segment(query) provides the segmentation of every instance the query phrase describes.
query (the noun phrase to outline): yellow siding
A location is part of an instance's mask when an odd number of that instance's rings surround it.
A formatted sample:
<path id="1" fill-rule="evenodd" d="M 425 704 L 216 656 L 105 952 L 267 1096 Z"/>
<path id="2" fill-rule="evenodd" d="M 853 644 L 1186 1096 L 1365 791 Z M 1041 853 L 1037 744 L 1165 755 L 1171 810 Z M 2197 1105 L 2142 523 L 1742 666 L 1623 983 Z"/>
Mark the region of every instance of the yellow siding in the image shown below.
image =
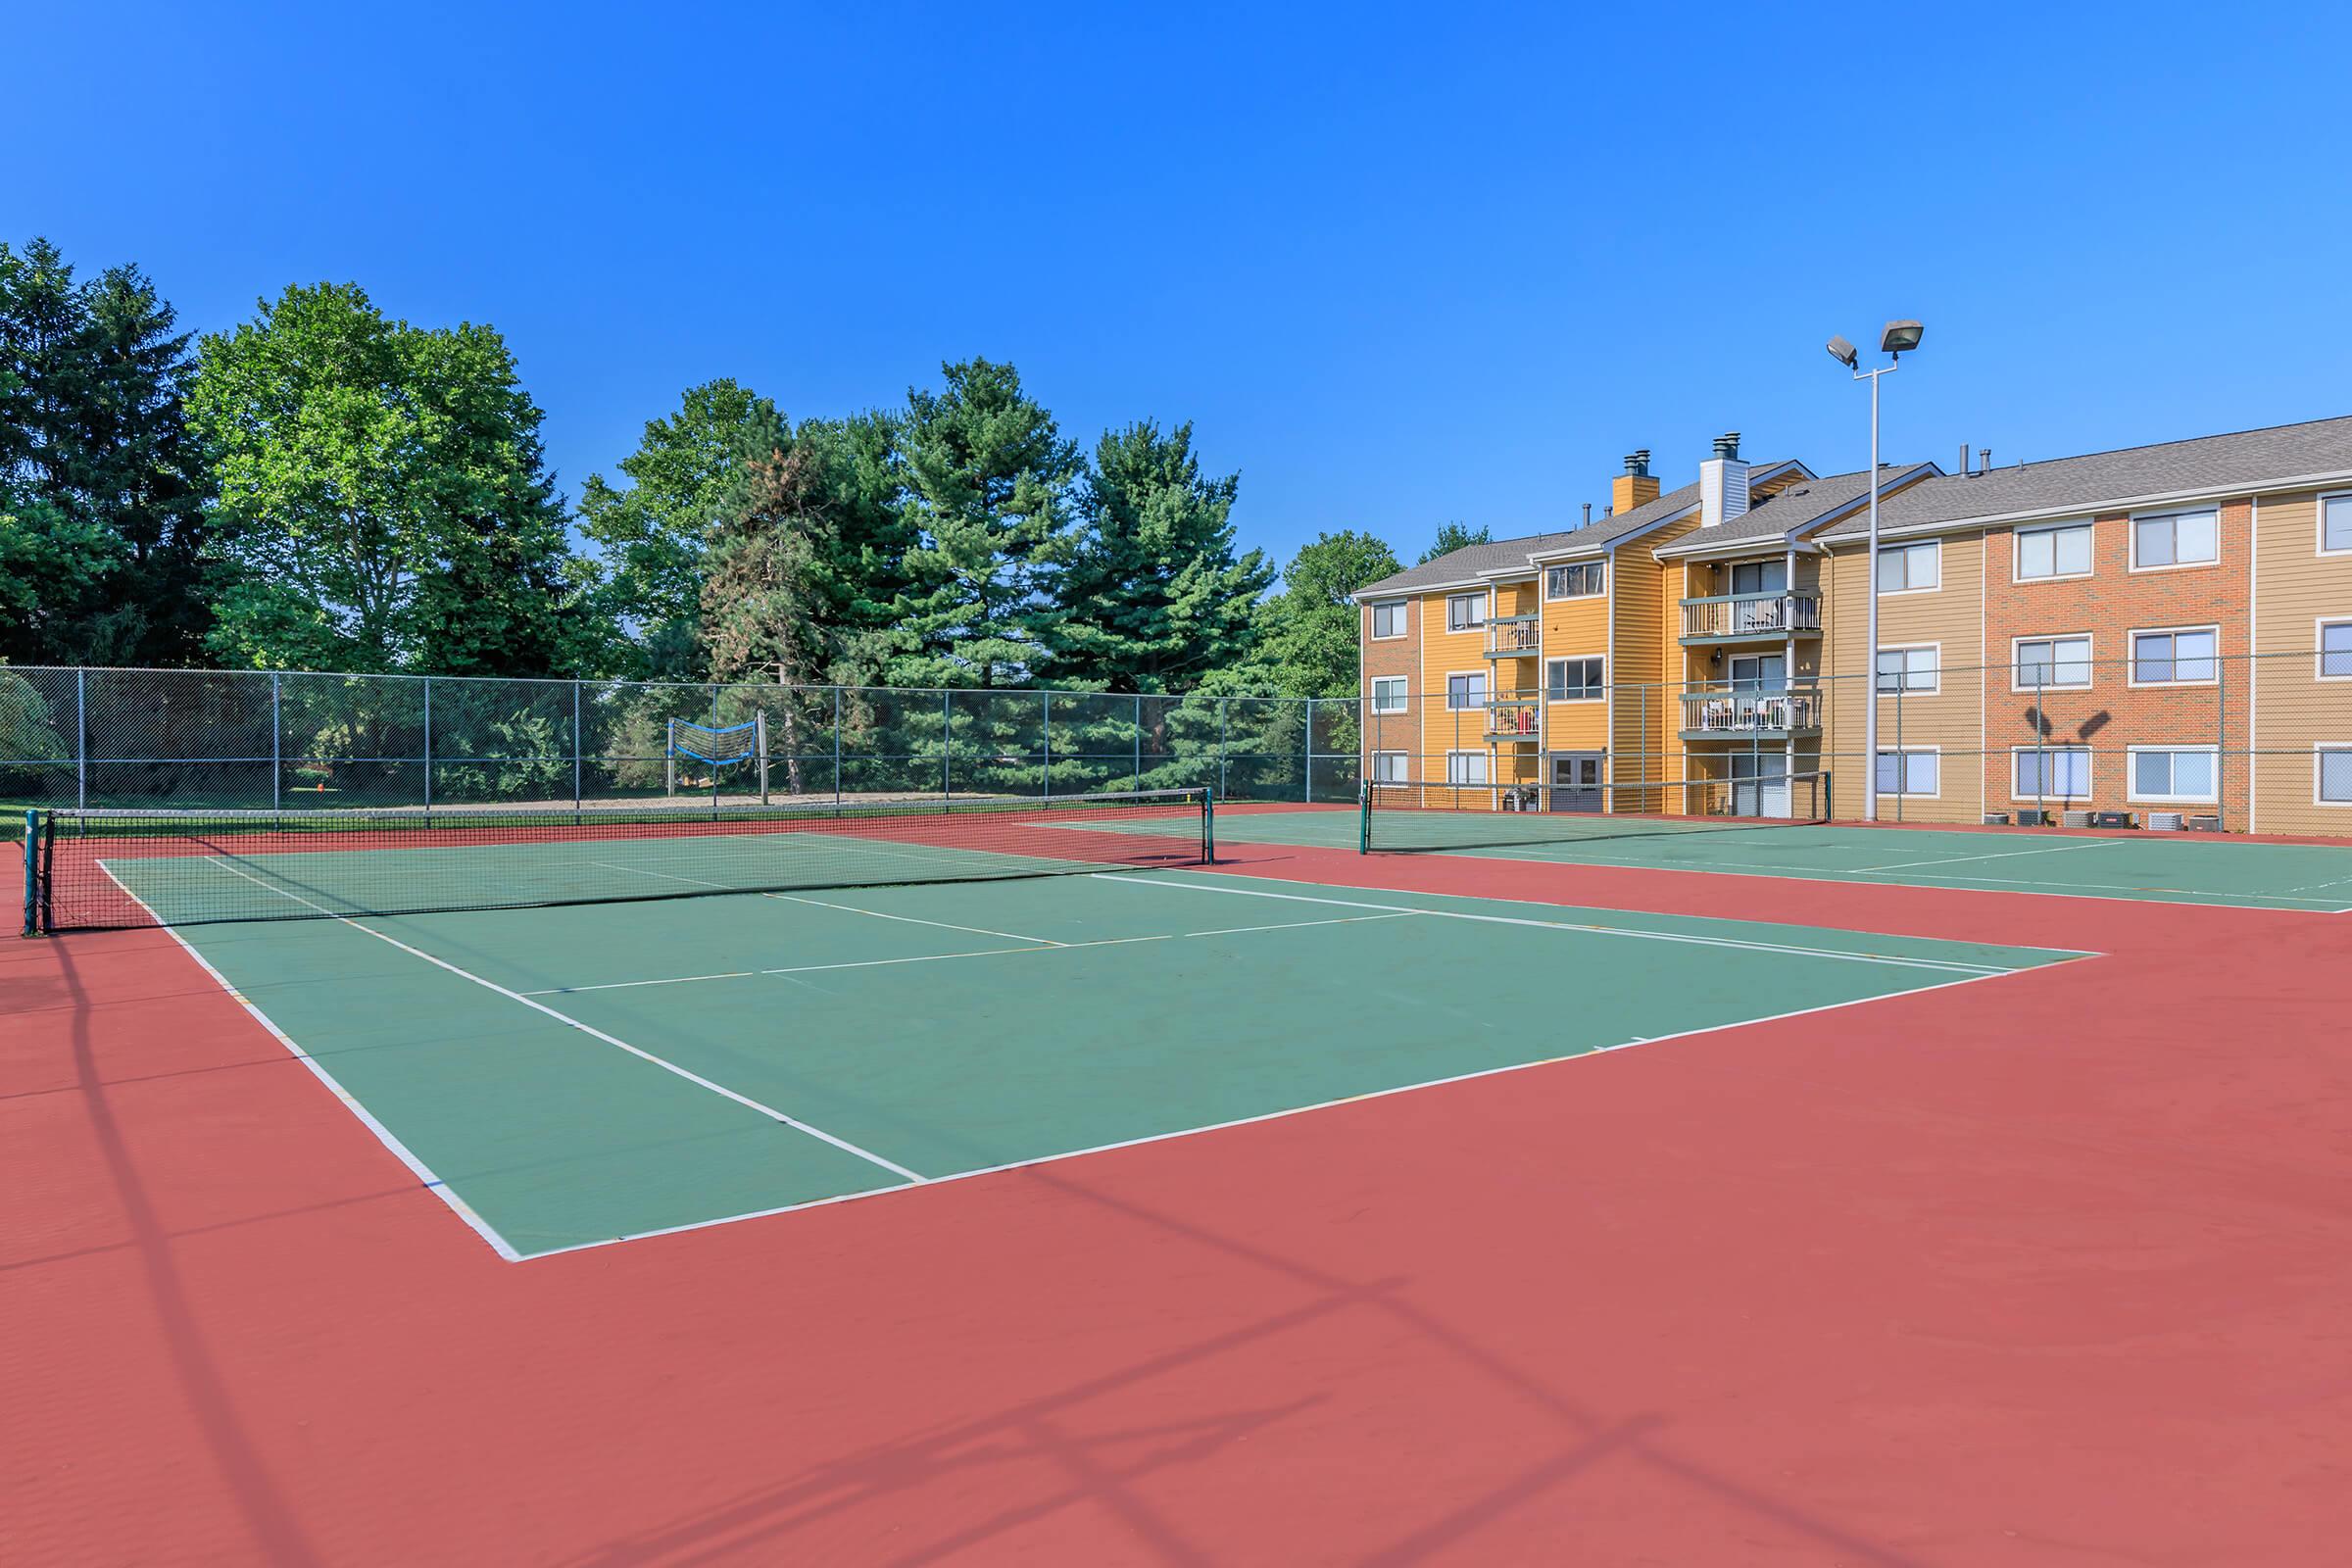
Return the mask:
<path id="1" fill-rule="evenodd" d="M 1447 778 L 1447 754 L 1452 751 L 1485 751 L 1481 730 L 1485 716 L 1483 709 L 1451 710 L 1446 707 L 1449 675 L 1488 670 L 1484 628 L 1449 631 L 1447 603 L 1452 594 L 1432 591 L 1422 601 L 1423 668 L 1428 699 L 1422 706 L 1422 738 L 1414 768 L 1416 777 L 1442 787 L 1431 792 L 1432 805 L 1455 805 L 1451 793 L 1442 788 Z M 1483 802 L 1489 791 L 1463 792 L 1462 805 Z"/>
<path id="2" fill-rule="evenodd" d="M 2352 808 L 2317 802 L 2316 743 L 2352 743 L 2352 682 L 2320 680 L 2317 653 L 2320 620 L 2352 618 L 2352 555 L 2320 553 L 2318 496 L 2262 498 L 2256 522 L 2254 612 L 2257 658 L 2253 684 L 2254 768 L 2253 832 L 2296 835 L 2352 833 Z"/>
<path id="3" fill-rule="evenodd" d="M 1935 694 L 1907 693 L 1899 704 L 1890 696 L 1881 702 L 1881 747 L 1935 748 L 1939 754 L 1937 797 L 1887 797 L 1881 802 L 1882 820 L 1976 822 L 1985 808 L 1983 751 L 1984 702 L 1984 539 L 1980 532 L 1942 537 L 1940 586 L 1936 592 L 1883 596 L 1881 600 L 1881 647 L 1936 646 L 1940 687 Z M 1824 606 L 1829 713 L 1821 763 L 1832 771 L 1838 815 L 1860 817 L 1867 767 L 1864 704 L 1875 662 L 1867 646 L 1868 562 L 1863 550 L 1846 545 L 1831 558 Z"/>

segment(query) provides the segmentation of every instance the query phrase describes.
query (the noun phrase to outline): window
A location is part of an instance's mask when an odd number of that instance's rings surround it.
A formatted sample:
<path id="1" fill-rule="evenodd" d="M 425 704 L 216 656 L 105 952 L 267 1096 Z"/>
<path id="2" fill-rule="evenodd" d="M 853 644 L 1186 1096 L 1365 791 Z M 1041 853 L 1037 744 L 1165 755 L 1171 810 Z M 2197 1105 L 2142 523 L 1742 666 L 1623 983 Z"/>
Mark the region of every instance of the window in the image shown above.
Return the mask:
<path id="1" fill-rule="evenodd" d="M 1931 591 L 1940 586 L 1939 544 L 1932 541 L 1927 543 L 1882 548 L 1878 560 L 1878 589 L 1884 594 Z"/>
<path id="2" fill-rule="evenodd" d="M 1788 577 L 1786 561 L 1766 562 L 1734 564 L 1730 569 L 1731 592 L 1736 595 L 1786 592 Z"/>
<path id="3" fill-rule="evenodd" d="M 1392 751 L 1373 753 L 1373 780 L 1377 783 L 1404 783 L 1409 781 L 1408 766 L 1408 754 L 1404 752 Z"/>
<path id="4" fill-rule="evenodd" d="M 2319 622 L 2320 677 L 2326 679 L 2352 679 L 2352 620 Z"/>
<path id="5" fill-rule="evenodd" d="M 1880 794 L 1934 798 L 1939 794 L 1939 753 L 1934 748 L 1882 749 L 1877 755 L 1877 786 Z"/>
<path id="6" fill-rule="evenodd" d="M 1451 595 L 1447 600 L 1448 629 L 1456 631 L 1483 627 L 1486 623 L 1486 596 L 1482 594 Z"/>
<path id="7" fill-rule="evenodd" d="M 1452 674 L 1447 677 L 1447 709 L 1453 710 L 1482 708 L 1487 701 L 1488 677 L 1485 671 L 1460 674 Z"/>
<path id="8" fill-rule="evenodd" d="M 1546 598 L 1557 599 L 1601 595 L 1606 591 L 1605 564 L 1598 562 L 1549 567 L 1545 573 Z"/>
<path id="9" fill-rule="evenodd" d="M 2352 806 L 2352 745 L 2323 745 L 2315 748 L 2315 798 L 2319 804 L 2344 805 Z"/>
<path id="10" fill-rule="evenodd" d="M 1602 700 L 1604 693 L 1604 660 L 1599 657 L 1550 660 L 1546 663 L 1546 699 L 1555 702 Z"/>
<path id="11" fill-rule="evenodd" d="M 2019 531 L 2016 536 L 2016 577 L 2022 580 L 2090 575 L 2092 568 L 2092 526 L 2088 521 Z"/>
<path id="12" fill-rule="evenodd" d="M 2217 802 L 2218 756 L 2216 748 L 2175 748 L 2130 747 L 2130 797 L 2134 801 L 2207 803 Z"/>
<path id="13" fill-rule="evenodd" d="M 2132 521 L 2132 569 L 2144 569 L 2212 563 L 2218 560 L 2218 512 L 2207 509 L 2167 514 L 2135 515 Z"/>
<path id="14" fill-rule="evenodd" d="M 1374 604 L 1372 608 L 1372 636 L 1376 639 L 1391 639 L 1404 637 L 1407 631 L 1407 605 L 1405 601 L 1386 601 Z"/>
<path id="15" fill-rule="evenodd" d="M 2091 685 L 2091 640 L 2087 637 L 2060 637 L 2020 640 L 2015 643 L 2016 676 L 2013 688 L 2021 691 L 2068 687 L 2082 688 Z"/>
<path id="16" fill-rule="evenodd" d="M 1484 752 L 1448 752 L 1447 757 L 1447 783 L 1455 785 L 1484 785 L 1490 782 L 1488 755 Z"/>
<path id="17" fill-rule="evenodd" d="M 1934 645 L 1904 648 L 1884 648 L 1879 651 L 1877 688 L 1880 693 L 1914 692 L 1934 693 L 1939 689 L 1939 648 Z"/>
<path id="18" fill-rule="evenodd" d="M 2352 552 L 2352 493 L 2322 497 L 2321 502 L 2321 550 L 2326 553 Z"/>
<path id="19" fill-rule="evenodd" d="M 2132 682 L 2136 685 L 2209 683 L 2217 678 L 2218 630 L 2210 628 L 2170 632 L 2133 632 L 2132 639 Z"/>
<path id="20" fill-rule="evenodd" d="M 1401 713 L 1407 710 L 1407 678 L 1402 676 L 1374 678 L 1371 683 L 1372 710 L 1376 713 Z"/>
<path id="21" fill-rule="evenodd" d="M 2090 794 L 2090 749 L 2083 747 L 2052 747 L 2040 749 L 2022 748 L 2014 750 L 2015 777 L 2014 799 L 2025 800 L 2043 798 L 2087 798 Z"/>

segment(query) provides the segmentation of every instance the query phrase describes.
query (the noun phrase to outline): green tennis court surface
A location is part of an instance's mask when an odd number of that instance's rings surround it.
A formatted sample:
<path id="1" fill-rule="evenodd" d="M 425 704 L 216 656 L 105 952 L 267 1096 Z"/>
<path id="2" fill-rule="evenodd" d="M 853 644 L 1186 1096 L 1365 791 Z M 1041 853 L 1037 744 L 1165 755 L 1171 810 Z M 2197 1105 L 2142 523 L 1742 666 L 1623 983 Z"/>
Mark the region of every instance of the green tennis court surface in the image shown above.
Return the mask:
<path id="1" fill-rule="evenodd" d="M 1993 977 L 2074 955 L 1779 926 L 1356 890 L 1199 872 L 1130 871 L 1046 879 L 373 918 L 194 926 L 178 933 L 507 1254 L 523 1256 L 988 1170 L 1707 1028 Z M 133 893 L 169 894 L 171 861 L 109 862 Z M 265 857 L 240 862 L 244 874 L 281 878 Z"/>
<path id="2" fill-rule="evenodd" d="M 2352 911 L 2352 848 L 2178 839 L 2153 834 L 2133 837 L 1880 828 L 1823 825 L 1725 827 L 1719 819 L 1688 829 L 1616 826 L 1609 818 L 1536 817 L 1535 842 L 1428 852 L 1563 863 L 1723 872 L 1769 876 L 2333 912 Z M 1221 810 L 1216 831 L 1224 843 L 1283 844 L 1353 851 L 1359 846 L 1360 819 L 1353 810 L 1339 808 L 1272 812 Z"/>

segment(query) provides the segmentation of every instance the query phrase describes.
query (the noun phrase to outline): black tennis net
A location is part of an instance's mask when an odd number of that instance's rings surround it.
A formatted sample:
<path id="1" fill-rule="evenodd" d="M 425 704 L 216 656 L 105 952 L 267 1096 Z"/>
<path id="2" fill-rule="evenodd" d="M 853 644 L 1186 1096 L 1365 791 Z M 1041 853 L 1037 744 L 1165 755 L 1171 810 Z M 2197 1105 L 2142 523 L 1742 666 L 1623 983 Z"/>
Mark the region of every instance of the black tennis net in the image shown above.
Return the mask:
<path id="1" fill-rule="evenodd" d="M 1809 825 L 1829 821 L 1832 775 L 1823 771 L 1749 778 L 1693 778 L 1559 787 L 1373 783 L 1363 786 L 1360 845 L 1365 852 L 1418 852 L 1566 844 L 1608 839 Z"/>
<path id="2" fill-rule="evenodd" d="M 1166 790 L 1037 799 L 995 798 L 748 807 L 252 811 L 55 810 L 30 813 L 24 833 L 27 932 L 373 915 L 981 880 L 1203 864 L 1212 858 L 1212 807 L 1207 790 Z"/>

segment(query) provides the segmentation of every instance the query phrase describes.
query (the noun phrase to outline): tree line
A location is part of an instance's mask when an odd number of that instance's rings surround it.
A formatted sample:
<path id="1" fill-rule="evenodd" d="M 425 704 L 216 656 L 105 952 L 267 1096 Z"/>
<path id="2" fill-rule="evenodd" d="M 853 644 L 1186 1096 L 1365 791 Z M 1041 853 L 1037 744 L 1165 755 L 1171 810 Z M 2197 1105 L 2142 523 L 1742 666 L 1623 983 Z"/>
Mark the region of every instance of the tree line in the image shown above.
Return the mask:
<path id="1" fill-rule="evenodd" d="M 982 688 L 1040 685 L 1123 693 L 1354 694 L 1356 620 L 1348 593 L 1399 567 L 1389 546 L 1360 530 L 1325 531 L 1281 567 L 1236 538 L 1237 476 L 1203 468 L 1190 423 L 1139 418 L 1082 447 L 1007 365 L 977 359 L 943 365 L 939 381 L 887 408 L 796 420 L 752 388 L 723 377 L 688 389 L 608 478 L 592 473 L 570 506 L 546 464 L 538 409 L 501 333 L 489 325 L 421 326 L 387 317 L 357 284 L 291 285 L 228 330 L 196 335 L 134 266 L 81 277 L 54 245 L 37 238 L 18 250 L 0 242 L 0 662 Z M 1440 549 L 1486 537 L 1449 522 Z"/>

